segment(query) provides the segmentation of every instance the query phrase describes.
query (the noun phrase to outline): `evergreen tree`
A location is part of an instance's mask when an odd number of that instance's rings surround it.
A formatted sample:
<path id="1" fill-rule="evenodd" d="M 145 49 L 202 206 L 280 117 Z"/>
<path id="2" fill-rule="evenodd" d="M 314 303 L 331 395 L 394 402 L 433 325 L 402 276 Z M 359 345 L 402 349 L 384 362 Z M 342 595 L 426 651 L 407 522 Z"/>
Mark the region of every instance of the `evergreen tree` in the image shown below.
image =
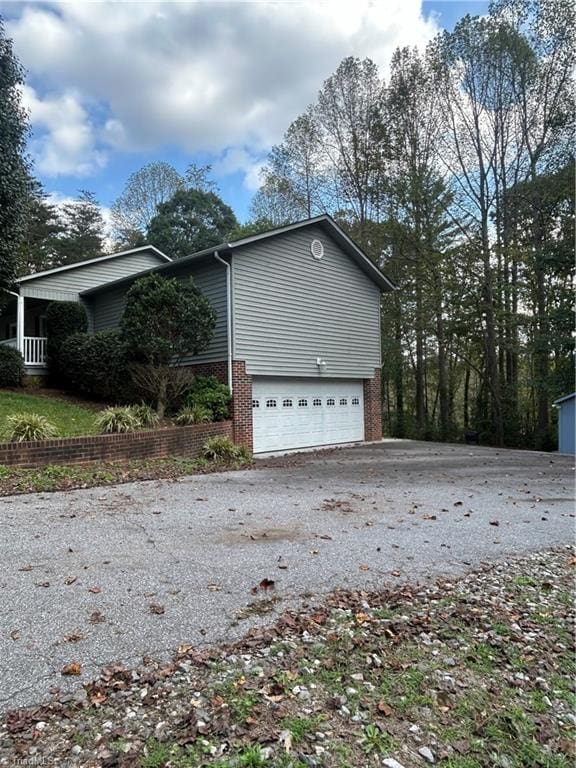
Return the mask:
<path id="1" fill-rule="evenodd" d="M 21 104 L 21 87 L 24 82 L 24 73 L 13 52 L 12 42 L 6 37 L 3 22 L 0 16 L 0 289 L 10 287 L 16 278 L 19 265 L 19 248 L 25 236 L 26 226 L 27 206 L 29 198 L 29 164 L 25 154 L 25 148 L 28 131 L 28 117 Z"/>
<path id="2" fill-rule="evenodd" d="M 58 240 L 58 264 L 69 264 L 99 257 L 104 254 L 104 220 L 98 203 L 93 193 L 82 189 L 75 201 L 66 204 L 62 207 L 61 215 L 64 231 L 62 235 Z"/>

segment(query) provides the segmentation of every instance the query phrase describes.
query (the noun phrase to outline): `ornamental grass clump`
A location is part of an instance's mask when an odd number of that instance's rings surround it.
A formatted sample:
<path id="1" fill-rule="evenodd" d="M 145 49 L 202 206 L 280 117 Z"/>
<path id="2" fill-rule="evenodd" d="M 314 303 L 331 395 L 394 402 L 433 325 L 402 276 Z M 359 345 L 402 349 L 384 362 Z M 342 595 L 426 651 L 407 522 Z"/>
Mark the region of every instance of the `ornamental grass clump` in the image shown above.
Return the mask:
<path id="1" fill-rule="evenodd" d="M 181 409 L 175 419 L 176 423 L 182 426 L 205 423 L 213 422 L 213 415 L 210 409 L 201 405 L 194 406 L 188 406 Z"/>
<path id="2" fill-rule="evenodd" d="M 138 421 L 142 428 L 152 428 L 158 426 L 160 420 L 158 415 L 155 410 L 145 403 L 139 403 L 141 404 L 129 406 L 130 410 Z"/>
<path id="3" fill-rule="evenodd" d="M 56 426 L 43 416 L 35 413 L 16 413 L 6 417 L 6 426 L 3 437 L 12 442 L 20 442 L 49 439 L 56 437 L 58 433 Z"/>
<path id="4" fill-rule="evenodd" d="M 202 454 L 203 458 L 213 462 L 251 462 L 251 455 L 244 447 L 236 444 L 226 437 L 214 437 L 208 439 L 203 446 Z"/>
<path id="5" fill-rule="evenodd" d="M 98 433 L 105 434 L 126 433 L 136 431 L 142 428 L 142 424 L 133 411 L 132 407 L 126 406 L 119 406 L 115 407 L 109 407 L 98 414 L 95 420 L 95 425 Z"/>

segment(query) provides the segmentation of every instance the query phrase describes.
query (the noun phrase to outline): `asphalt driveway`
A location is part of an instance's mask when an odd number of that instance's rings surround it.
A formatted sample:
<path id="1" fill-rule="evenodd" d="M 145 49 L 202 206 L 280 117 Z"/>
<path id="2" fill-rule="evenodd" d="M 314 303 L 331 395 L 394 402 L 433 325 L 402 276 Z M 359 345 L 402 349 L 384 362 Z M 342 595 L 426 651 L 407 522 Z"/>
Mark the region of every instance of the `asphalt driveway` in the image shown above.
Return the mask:
<path id="1" fill-rule="evenodd" d="M 260 461 L 255 470 L 189 477 L 176 482 L 150 481 L 105 488 L 1 498 L 0 577 L 0 706 L 3 710 L 40 701 L 55 687 L 74 689 L 110 661 L 139 662 L 143 654 L 166 655 L 184 642 L 196 645 L 238 637 L 257 621 L 270 620 L 272 613 L 335 588 L 372 587 L 404 579 L 427 580 L 442 574 L 459 574 L 486 560 L 572 542 L 574 536 L 573 459 L 557 455 L 391 440 L 380 444 Z M 63 678 L 62 668 L 74 660 L 82 665 L 82 678 Z M 275 588 L 264 590 L 257 586 L 265 579 L 275 582 Z"/>

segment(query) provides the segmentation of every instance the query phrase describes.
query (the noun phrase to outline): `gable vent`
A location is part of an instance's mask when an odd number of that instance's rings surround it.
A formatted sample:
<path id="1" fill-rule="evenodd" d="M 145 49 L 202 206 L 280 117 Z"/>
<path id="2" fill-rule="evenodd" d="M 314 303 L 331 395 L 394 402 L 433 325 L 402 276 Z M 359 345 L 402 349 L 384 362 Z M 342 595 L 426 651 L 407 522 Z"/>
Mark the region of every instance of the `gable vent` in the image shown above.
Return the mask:
<path id="1" fill-rule="evenodd" d="M 310 249 L 312 254 L 315 259 L 319 260 L 323 258 L 324 254 L 324 247 L 321 241 L 315 238 L 311 243 Z"/>

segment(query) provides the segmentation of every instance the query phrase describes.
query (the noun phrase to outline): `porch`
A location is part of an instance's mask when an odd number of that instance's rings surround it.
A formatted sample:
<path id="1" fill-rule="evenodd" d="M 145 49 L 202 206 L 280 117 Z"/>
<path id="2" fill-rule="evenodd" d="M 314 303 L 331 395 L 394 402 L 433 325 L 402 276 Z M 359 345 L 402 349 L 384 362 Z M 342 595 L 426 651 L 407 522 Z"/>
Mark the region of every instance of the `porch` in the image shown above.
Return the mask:
<path id="1" fill-rule="evenodd" d="M 34 375 L 41 375 L 47 372 L 47 357 L 46 308 L 49 302 L 40 299 L 18 296 L 16 300 L 11 300 L 1 309 L 0 320 L 0 345 L 12 347 L 19 350 L 22 355 L 27 374 Z"/>
<path id="2" fill-rule="evenodd" d="M 47 363 L 47 355 L 46 351 L 47 343 L 47 337 L 33 337 L 23 336 L 23 347 L 20 351 L 24 359 L 24 363 L 26 367 L 45 368 Z M 0 340 L 0 346 L 7 346 L 19 349 L 17 337 L 9 339 Z"/>

